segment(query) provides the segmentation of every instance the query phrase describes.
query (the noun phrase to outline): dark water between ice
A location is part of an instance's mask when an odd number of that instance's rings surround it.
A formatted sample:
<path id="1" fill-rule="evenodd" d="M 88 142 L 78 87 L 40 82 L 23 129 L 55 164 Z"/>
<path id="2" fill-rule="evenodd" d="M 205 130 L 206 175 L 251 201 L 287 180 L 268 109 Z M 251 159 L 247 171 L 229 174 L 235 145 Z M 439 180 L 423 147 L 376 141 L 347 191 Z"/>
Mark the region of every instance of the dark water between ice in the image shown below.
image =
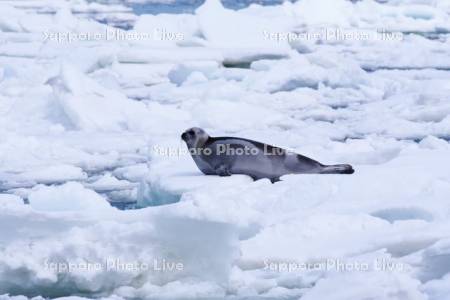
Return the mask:
<path id="1" fill-rule="evenodd" d="M 206 0 L 178 0 L 171 3 L 130 3 L 126 5 L 133 9 L 134 13 L 138 15 L 145 14 L 173 13 L 193 13 L 195 9 L 202 5 Z M 234 9 L 241 9 L 247 7 L 252 4 L 269 5 L 274 5 L 283 3 L 286 0 L 221 0 L 222 4 L 227 8 Z"/>

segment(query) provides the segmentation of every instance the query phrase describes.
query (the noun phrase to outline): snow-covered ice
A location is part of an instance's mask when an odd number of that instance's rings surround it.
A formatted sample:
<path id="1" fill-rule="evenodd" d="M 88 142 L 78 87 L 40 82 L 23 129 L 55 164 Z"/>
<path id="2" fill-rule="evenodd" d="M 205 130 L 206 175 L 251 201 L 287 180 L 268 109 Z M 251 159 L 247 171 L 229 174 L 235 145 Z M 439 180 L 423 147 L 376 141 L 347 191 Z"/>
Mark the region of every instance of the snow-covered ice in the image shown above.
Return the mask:
<path id="1" fill-rule="evenodd" d="M 137 14 L 129 5 L 177 5 L 177 1 L 132 0 L 102 1 L 3 0 L 0 5 L 0 300 L 60 298 L 65 299 L 255 298 L 286 299 L 408 299 L 450 300 L 450 6 L 447 0 L 390 0 L 386 1 L 306 0 L 263 6 L 254 4 L 239 10 L 226 9 L 218 0 L 208 0 L 192 13 Z M 229 177 L 205 176 L 197 169 L 179 135 L 191 126 L 201 126 L 212 135 L 236 135 L 287 148 L 329 164 L 350 162 L 356 171 L 352 176 L 330 175 L 287 175 L 274 185 L 268 180 L 254 181 L 242 174 Z"/>

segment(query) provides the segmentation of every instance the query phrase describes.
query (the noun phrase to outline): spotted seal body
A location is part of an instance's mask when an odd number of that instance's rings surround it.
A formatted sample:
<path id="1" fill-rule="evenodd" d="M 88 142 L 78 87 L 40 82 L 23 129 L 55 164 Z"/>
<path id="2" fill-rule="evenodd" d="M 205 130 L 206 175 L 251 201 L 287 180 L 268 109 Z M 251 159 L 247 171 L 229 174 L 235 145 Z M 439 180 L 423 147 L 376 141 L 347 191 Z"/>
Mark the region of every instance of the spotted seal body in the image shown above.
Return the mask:
<path id="1" fill-rule="evenodd" d="M 347 164 L 331 165 L 324 165 L 314 160 L 299 154 L 288 151 L 284 149 L 248 139 L 233 137 L 211 137 L 201 128 L 196 127 L 186 130 L 180 137 L 185 141 L 192 156 L 197 166 L 204 174 L 209 175 L 229 176 L 233 174 L 243 174 L 248 175 L 255 180 L 267 178 L 273 182 L 278 181 L 281 176 L 288 174 L 350 174 L 354 173 L 352 166 Z"/>

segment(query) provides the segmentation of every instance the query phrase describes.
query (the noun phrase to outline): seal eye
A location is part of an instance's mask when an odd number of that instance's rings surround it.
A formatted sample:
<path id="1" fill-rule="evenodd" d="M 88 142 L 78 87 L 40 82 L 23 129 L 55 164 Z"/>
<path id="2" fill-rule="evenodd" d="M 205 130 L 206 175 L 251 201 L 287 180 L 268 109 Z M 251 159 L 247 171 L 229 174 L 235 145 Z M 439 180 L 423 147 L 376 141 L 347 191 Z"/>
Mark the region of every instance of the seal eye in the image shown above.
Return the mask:
<path id="1" fill-rule="evenodd" d="M 194 131 L 192 130 L 190 130 L 186 133 L 191 136 L 195 135 Z"/>

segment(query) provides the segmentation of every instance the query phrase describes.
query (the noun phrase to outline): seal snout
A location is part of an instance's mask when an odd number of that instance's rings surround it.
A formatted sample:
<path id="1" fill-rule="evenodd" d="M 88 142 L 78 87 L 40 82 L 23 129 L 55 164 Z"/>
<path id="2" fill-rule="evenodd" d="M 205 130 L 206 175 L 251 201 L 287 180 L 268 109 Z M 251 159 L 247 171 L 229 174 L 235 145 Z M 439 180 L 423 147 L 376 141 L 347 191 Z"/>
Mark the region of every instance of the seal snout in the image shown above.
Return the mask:
<path id="1" fill-rule="evenodd" d="M 191 139 L 195 137 L 195 132 L 192 128 L 187 130 L 181 134 L 181 139 L 186 142 Z"/>
<path id="2" fill-rule="evenodd" d="M 196 134 L 195 130 L 192 128 L 187 130 L 181 135 L 181 138 L 186 142 L 188 140 L 195 138 Z"/>

